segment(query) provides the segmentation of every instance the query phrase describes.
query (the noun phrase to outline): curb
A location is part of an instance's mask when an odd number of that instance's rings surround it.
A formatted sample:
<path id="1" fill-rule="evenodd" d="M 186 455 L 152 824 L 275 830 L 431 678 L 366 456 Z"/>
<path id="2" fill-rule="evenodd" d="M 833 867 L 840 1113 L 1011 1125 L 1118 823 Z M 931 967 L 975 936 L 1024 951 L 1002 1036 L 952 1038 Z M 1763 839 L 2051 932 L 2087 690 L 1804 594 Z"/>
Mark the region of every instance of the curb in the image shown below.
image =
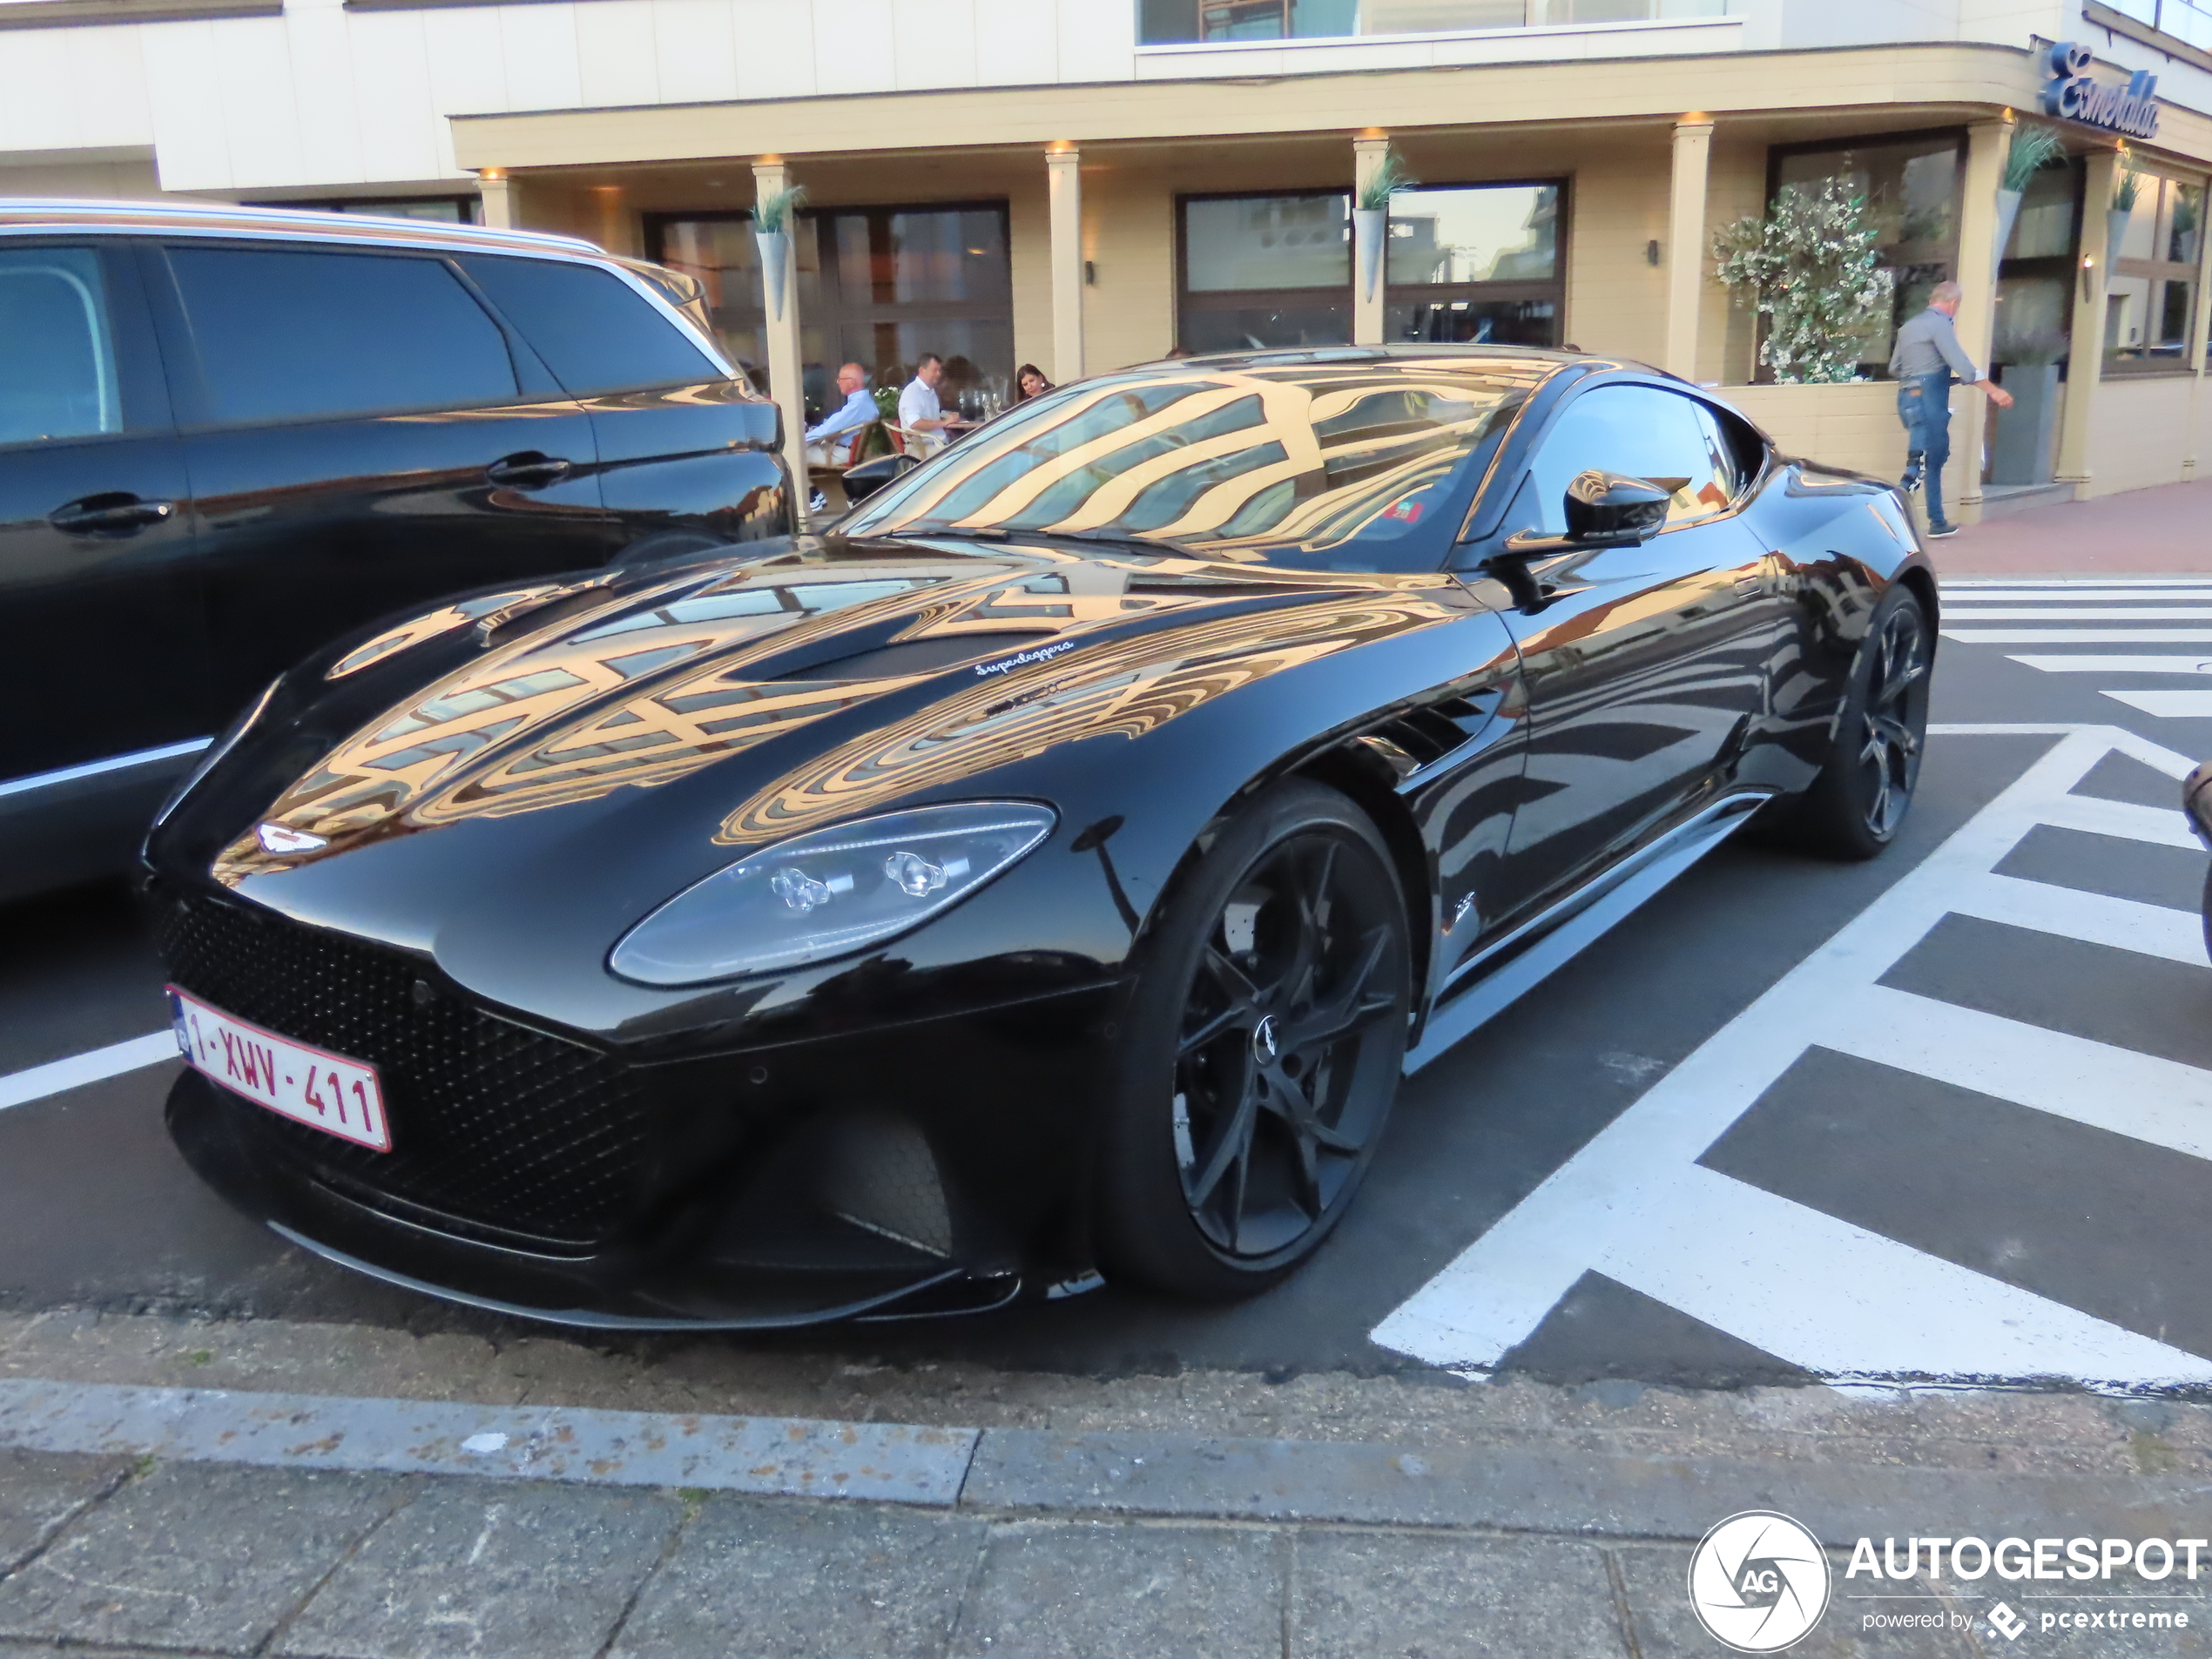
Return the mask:
<path id="1" fill-rule="evenodd" d="M 0 1379 L 0 1448 L 360 1472 L 436 1474 L 878 1501 L 931 1508 L 1269 1522 L 1322 1522 L 1693 1542 L 1723 1517 L 1750 1507 L 1781 1510 L 1828 1541 L 1893 1534 L 2050 1536 L 2205 1534 L 2209 1483 L 2192 1478 L 2046 1474 L 1837 1463 L 1647 1457 L 1514 1447 L 1417 1451 L 1372 1444 L 1142 1434 L 1089 1434 L 539 1407 Z"/>

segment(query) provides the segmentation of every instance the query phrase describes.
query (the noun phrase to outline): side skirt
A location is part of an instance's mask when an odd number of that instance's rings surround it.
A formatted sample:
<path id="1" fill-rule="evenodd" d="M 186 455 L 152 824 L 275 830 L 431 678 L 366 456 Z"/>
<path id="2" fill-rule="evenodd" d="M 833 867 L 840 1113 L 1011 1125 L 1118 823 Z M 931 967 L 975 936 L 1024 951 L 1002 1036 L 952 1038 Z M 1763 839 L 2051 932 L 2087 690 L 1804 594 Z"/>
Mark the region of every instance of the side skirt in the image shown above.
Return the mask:
<path id="1" fill-rule="evenodd" d="M 1463 970 L 1456 988 L 1449 989 L 1430 1014 L 1420 1042 L 1406 1054 L 1402 1072 L 1410 1076 L 1502 1011 L 1633 912 L 1743 826 L 1771 797 L 1761 792 L 1734 794 L 1713 803 L 1666 834 L 1497 941 Z M 1484 974 L 1485 962 L 1499 964 Z"/>

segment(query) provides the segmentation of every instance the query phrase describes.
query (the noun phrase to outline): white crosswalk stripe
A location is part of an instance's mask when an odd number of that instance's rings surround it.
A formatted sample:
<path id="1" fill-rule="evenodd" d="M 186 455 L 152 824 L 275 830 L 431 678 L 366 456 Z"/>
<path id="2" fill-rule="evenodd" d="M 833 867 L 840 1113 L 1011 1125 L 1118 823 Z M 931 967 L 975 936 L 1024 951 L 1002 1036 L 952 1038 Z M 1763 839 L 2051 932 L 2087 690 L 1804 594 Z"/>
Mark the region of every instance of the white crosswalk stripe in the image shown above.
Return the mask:
<path id="1" fill-rule="evenodd" d="M 2212 578 L 2087 578 L 2046 580 L 1993 579 L 1945 583 L 1942 632 L 1946 638 L 1970 644 L 2065 645 L 2212 644 L 2212 630 L 2141 626 L 2151 623 L 2212 622 Z M 2212 675 L 2212 656 L 2165 652 L 2087 652 L 2008 653 L 2010 660 L 2041 672 L 2121 676 Z M 2104 689 L 2101 694 L 2160 718 L 2212 718 L 2212 691 Z M 1982 626 L 2000 623 L 2033 623 L 2034 628 Z"/>
<path id="2" fill-rule="evenodd" d="M 1997 873 L 1995 867 L 2040 825 L 2161 846 L 2196 846 L 2181 813 L 2071 792 L 2101 761 L 2117 752 L 2178 779 L 2192 760 L 2117 726 L 2066 727 L 2047 754 L 1915 869 L 1655 1085 L 1372 1332 L 1378 1345 L 1471 1373 L 1487 1371 L 1530 1335 L 1586 1273 L 1596 1272 L 1822 1378 L 1847 1384 L 1892 1377 L 1993 1380 L 2057 1377 L 2106 1390 L 2212 1381 L 2211 1360 L 1702 1166 L 1698 1160 L 1797 1062 L 1816 1049 L 1858 1056 L 2189 1157 L 2212 1159 L 2212 1071 L 1889 988 L 1878 982 L 1949 915 L 1969 915 L 2201 968 L 2208 962 L 2195 914 Z M 1944 732 L 2017 734 L 2038 727 L 1952 727 Z"/>

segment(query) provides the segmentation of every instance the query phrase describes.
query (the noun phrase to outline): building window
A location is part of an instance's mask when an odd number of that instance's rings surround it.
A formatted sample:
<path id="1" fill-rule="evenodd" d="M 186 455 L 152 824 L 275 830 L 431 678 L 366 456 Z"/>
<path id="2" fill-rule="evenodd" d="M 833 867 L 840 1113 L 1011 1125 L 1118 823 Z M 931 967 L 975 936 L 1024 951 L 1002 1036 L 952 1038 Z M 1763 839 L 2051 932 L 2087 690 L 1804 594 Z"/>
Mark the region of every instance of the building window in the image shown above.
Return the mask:
<path id="1" fill-rule="evenodd" d="M 2049 166 L 2033 177 L 2026 191 L 2000 268 L 1991 356 L 1997 366 L 2059 364 L 2062 380 L 2070 342 L 2085 167 L 2078 157 L 2064 166 Z"/>
<path id="2" fill-rule="evenodd" d="M 1257 196 L 1185 197 L 1180 201 L 1181 293 L 1178 342 L 1194 353 L 1349 343 L 1352 331 L 1352 264 L 1348 192 L 1336 191 Z"/>
<path id="3" fill-rule="evenodd" d="M 1157 45 L 1319 37 L 1338 38 L 1639 22 L 1726 16 L 1727 0 L 1138 0 L 1141 44 Z"/>
<path id="4" fill-rule="evenodd" d="M 1563 184 L 1547 182 L 1416 188 L 1399 192 L 1392 200 L 1387 260 L 1386 340 L 1435 342 L 1489 342 L 1543 347 L 1558 346 L 1563 300 Z"/>
<path id="5" fill-rule="evenodd" d="M 1860 372 L 1871 378 L 1885 378 L 1892 339 L 1897 324 L 1925 308 L 1932 289 L 1956 274 L 1964 150 L 1963 135 L 1952 131 L 1805 145 L 1777 146 L 1770 152 L 1769 206 L 1785 187 L 1838 179 L 1865 199 L 1882 265 L 1894 274 L 1892 314 L 1876 320 L 1860 347 Z M 1772 370 L 1761 364 L 1759 378 L 1770 379 Z"/>
<path id="6" fill-rule="evenodd" d="M 988 397 L 1007 398 L 1014 368 L 1007 209 L 1001 202 L 824 209 L 800 214 L 793 225 L 806 402 L 817 412 L 837 401 L 833 382 L 839 366 L 853 361 L 869 369 L 878 388 L 903 386 L 921 354 L 935 353 L 947 361 L 942 400 L 981 413 Z M 749 214 L 647 215 L 648 257 L 699 279 L 725 351 L 765 381 L 766 350 L 765 297 Z"/>
<path id="7" fill-rule="evenodd" d="M 2187 367 L 2205 200 L 2204 188 L 2145 174 L 2117 248 L 2111 250 L 2111 278 L 2107 287 L 2103 344 L 2107 373 L 2168 372 Z"/>

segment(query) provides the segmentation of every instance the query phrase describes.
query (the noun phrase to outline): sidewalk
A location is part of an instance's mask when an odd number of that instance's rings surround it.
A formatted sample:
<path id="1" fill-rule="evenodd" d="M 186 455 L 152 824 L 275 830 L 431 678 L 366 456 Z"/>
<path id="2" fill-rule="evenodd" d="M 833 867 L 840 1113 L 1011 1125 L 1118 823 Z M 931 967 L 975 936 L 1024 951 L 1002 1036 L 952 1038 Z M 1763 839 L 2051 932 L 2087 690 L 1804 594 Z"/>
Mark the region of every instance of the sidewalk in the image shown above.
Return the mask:
<path id="1" fill-rule="evenodd" d="M 2040 507 L 1966 527 L 1955 536 L 1928 544 L 1940 576 L 2212 574 L 2212 483 L 2189 482 L 2125 492 L 2089 501 Z"/>
<path id="2" fill-rule="evenodd" d="M 1330 1377 L 1277 1384 L 1226 1375 L 1096 1381 L 927 1368 L 866 1378 L 873 1406 L 825 1386 L 811 1396 L 872 1420 L 824 1423 L 634 1408 L 711 1394 L 724 1414 L 790 1404 L 788 1371 L 732 1343 L 641 1357 L 536 1339 L 508 1346 L 362 1329 L 78 1315 L 0 1318 L 0 1656 L 294 1655 L 325 1659 L 632 1659 L 1242 1656 L 1586 1656 L 1638 1659 L 1721 1652 L 1697 1624 L 1684 1592 L 1690 1548 L 1714 1522 L 1744 1508 L 1777 1508 L 1810 1526 L 1830 1551 L 1835 1600 L 1797 1656 L 1970 1656 L 2013 1650 L 1986 1623 L 2003 1596 L 2028 1614 L 2088 1604 L 2074 1585 L 1846 1579 L 1858 1536 L 2178 1537 L 2201 1534 L 2212 1406 L 2063 1395 L 1778 1390 L 1686 1394 L 1608 1382 L 1573 1389 Z M 2212 1653 L 2208 1581 L 2118 1577 L 2094 1599 L 2189 1612 L 2188 1629 L 2094 1637 L 2099 1653 Z M 1909 1598 L 1945 1628 L 1871 1629 Z M 390 1396 L 307 1393 L 350 1376 Z M 547 1403 L 556 1386 L 568 1399 L 619 1397 L 621 1411 Z"/>

